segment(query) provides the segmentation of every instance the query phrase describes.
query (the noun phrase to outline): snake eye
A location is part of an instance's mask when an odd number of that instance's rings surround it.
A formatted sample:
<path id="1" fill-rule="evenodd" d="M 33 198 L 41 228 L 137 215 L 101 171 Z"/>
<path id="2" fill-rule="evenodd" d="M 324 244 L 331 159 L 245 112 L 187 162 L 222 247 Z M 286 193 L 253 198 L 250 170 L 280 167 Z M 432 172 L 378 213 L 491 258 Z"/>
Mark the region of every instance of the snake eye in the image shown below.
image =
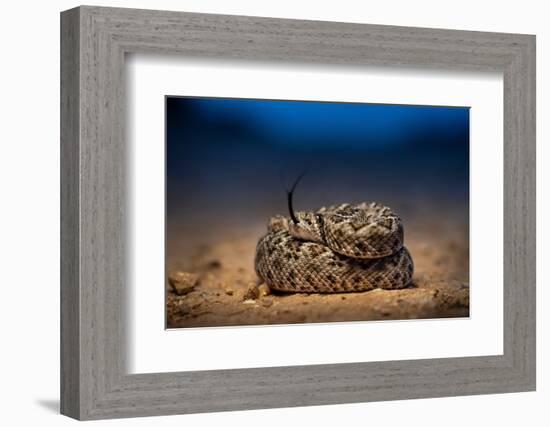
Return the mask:
<path id="1" fill-rule="evenodd" d="M 319 214 L 315 214 L 315 218 L 317 223 L 319 227 L 320 229 L 324 223 L 324 219 L 323 219 L 322 215 Z"/>

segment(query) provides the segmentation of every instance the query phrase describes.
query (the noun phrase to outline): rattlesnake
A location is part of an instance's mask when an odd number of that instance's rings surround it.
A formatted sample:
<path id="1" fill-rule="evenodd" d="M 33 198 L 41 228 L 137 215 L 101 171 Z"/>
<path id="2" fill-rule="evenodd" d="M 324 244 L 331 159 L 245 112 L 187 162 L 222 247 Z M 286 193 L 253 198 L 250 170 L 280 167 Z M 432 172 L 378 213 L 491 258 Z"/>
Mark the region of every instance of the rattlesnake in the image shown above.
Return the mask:
<path id="1" fill-rule="evenodd" d="M 327 293 L 366 291 L 376 288 L 389 289 L 400 289 L 410 284 L 413 274 L 413 261 L 408 251 L 403 245 L 403 227 L 401 219 L 389 208 L 378 203 L 344 204 L 320 209 L 314 212 L 294 212 L 292 208 L 292 193 L 297 183 L 288 194 L 290 217 L 277 216 L 270 219 L 267 234 L 260 239 L 256 247 L 255 269 L 259 277 L 272 289 L 286 292 Z"/>

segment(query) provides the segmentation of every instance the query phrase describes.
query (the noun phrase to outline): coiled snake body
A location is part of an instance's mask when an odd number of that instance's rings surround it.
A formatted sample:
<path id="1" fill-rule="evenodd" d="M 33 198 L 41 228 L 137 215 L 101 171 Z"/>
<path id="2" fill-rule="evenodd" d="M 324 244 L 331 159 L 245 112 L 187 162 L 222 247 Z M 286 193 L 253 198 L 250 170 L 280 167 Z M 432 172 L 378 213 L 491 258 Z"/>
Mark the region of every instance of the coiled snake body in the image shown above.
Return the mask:
<path id="1" fill-rule="evenodd" d="M 276 216 L 270 220 L 267 234 L 260 239 L 256 247 L 255 267 L 257 274 L 270 288 L 284 292 L 328 293 L 366 291 L 376 288 L 389 289 L 403 288 L 411 282 L 413 274 L 413 261 L 408 251 L 403 245 L 403 226 L 400 218 L 387 207 L 376 203 L 364 203 L 357 205 L 344 204 L 321 209 L 315 212 L 300 212 L 293 214 L 290 195 L 289 202 L 291 218 Z"/>

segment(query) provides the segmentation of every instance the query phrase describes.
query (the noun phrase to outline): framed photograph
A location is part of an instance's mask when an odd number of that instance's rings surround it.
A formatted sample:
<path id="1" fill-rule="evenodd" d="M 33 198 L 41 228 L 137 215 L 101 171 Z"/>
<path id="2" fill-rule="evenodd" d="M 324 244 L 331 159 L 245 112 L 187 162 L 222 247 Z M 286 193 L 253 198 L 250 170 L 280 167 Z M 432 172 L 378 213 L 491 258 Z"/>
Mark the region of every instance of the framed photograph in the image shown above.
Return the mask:
<path id="1" fill-rule="evenodd" d="M 61 239 L 61 412 L 76 419 L 98 419 L 523 391 L 535 390 L 535 36 L 82 6 L 61 13 Z"/>
<path id="2" fill-rule="evenodd" d="M 251 99 L 166 97 L 166 212 L 167 328 L 448 317 L 469 317 L 469 107 L 454 107 Z M 286 187 L 281 181 L 291 170 L 297 178 Z M 309 210 L 297 209 L 298 202 Z"/>

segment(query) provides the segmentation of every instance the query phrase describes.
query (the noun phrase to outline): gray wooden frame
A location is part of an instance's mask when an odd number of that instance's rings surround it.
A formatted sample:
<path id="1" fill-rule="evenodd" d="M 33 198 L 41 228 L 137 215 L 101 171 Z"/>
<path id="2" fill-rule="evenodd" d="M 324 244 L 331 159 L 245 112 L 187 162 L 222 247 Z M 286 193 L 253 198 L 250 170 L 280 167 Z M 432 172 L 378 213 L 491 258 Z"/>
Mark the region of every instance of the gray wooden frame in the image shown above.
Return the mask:
<path id="1" fill-rule="evenodd" d="M 528 391 L 535 389 L 535 36 L 525 35 L 416 28 L 94 7 L 85 6 L 61 13 L 61 413 L 79 419 L 94 419 L 359 402 L 474 394 Z M 129 52 L 169 53 L 197 57 L 233 58 L 292 61 L 298 63 L 410 66 L 457 70 L 487 70 L 504 72 L 504 355 L 493 356 L 188 372 L 127 375 L 125 368 L 125 282 L 126 272 L 124 95 L 124 57 Z"/>

